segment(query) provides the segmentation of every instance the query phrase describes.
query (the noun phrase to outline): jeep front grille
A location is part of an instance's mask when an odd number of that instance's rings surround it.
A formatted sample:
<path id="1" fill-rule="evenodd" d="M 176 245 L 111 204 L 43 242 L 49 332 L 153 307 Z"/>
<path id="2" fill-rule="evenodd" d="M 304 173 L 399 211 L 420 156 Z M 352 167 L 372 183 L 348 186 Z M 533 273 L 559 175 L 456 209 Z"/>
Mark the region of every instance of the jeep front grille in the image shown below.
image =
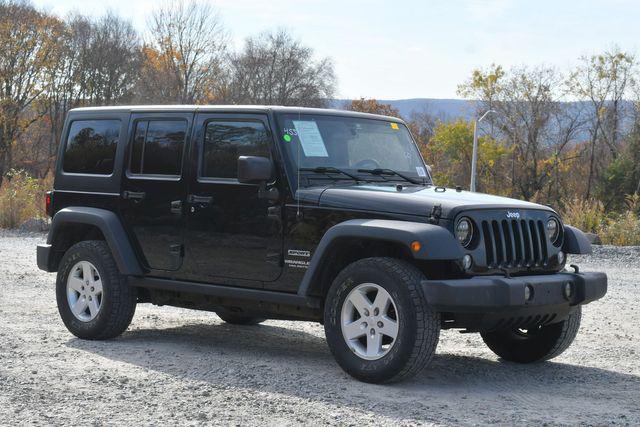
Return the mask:
<path id="1" fill-rule="evenodd" d="M 544 265 L 548 260 L 547 245 L 544 225 L 541 220 L 495 220 L 489 221 L 483 220 L 481 226 L 486 254 L 487 266 L 491 268 L 499 268 L 528 267 Z"/>

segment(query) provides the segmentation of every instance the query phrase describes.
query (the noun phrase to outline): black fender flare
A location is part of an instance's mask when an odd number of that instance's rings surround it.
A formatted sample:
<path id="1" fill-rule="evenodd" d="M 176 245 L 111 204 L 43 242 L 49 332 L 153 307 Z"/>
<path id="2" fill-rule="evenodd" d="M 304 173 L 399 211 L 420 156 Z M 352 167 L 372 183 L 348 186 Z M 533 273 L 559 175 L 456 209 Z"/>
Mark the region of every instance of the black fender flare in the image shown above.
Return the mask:
<path id="1" fill-rule="evenodd" d="M 590 242 L 584 233 L 580 230 L 578 228 L 567 225 L 564 225 L 564 240 L 562 248 L 565 253 L 574 254 L 592 254 L 592 247 Z"/>
<path id="2" fill-rule="evenodd" d="M 48 234 L 47 243 L 53 246 L 58 233 L 60 233 L 64 225 L 73 224 L 83 224 L 95 226 L 102 232 L 116 262 L 121 274 L 139 276 L 143 275 L 143 271 L 137 259 L 135 252 L 120 220 L 114 212 L 104 209 L 89 207 L 66 207 L 57 212 L 52 219 L 50 230 Z"/>
<path id="3" fill-rule="evenodd" d="M 401 244 L 413 255 L 414 259 L 427 260 L 453 260 L 462 258 L 464 253 L 461 247 L 451 232 L 442 226 L 433 224 L 395 220 L 367 219 L 355 219 L 342 222 L 330 227 L 320 241 L 312 256 L 307 270 L 298 289 L 298 294 L 302 296 L 309 296 L 314 282 L 318 279 L 320 272 L 327 257 L 327 251 L 336 239 L 346 237 L 363 238 Z M 415 241 L 421 242 L 421 249 L 417 252 L 411 250 L 411 243 Z"/>

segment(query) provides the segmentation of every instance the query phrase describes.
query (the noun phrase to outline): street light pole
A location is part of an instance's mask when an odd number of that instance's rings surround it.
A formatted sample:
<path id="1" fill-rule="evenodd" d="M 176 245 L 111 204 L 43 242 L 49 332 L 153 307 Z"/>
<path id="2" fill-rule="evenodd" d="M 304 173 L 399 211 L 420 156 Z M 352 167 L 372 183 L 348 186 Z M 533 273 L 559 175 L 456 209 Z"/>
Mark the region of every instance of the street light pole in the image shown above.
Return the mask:
<path id="1" fill-rule="evenodd" d="M 476 180 L 477 166 L 478 144 L 478 137 L 477 132 L 478 124 L 490 113 L 497 113 L 493 110 L 488 110 L 479 118 L 474 121 L 473 142 L 472 163 L 471 168 L 471 172 L 470 191 L 475 193 L 476 189 Z"/>

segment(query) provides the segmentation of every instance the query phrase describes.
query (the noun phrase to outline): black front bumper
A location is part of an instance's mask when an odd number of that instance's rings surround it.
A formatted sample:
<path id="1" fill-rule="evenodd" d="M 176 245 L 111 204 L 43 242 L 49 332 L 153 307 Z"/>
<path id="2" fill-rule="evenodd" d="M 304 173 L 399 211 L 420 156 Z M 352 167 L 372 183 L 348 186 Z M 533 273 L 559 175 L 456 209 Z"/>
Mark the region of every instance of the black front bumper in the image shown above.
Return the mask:
<path id="1" fill-rule="evenodd" d="M 490 276 L 477 276 L 467 279 L 445 280 L 426 280 L 421 283 L 425 297 L 432 308 L 439 312 L 462 313 L 499 313 L 505 315 L 532 314 L 553 311 L 565 311 L 575 306 L 585 304 L 603 297 L 607 290 L 607 275 L 597 272 L 577 273 L 562 272 L 554 274 L 512 277 Z M 571 286 L 570 296 L 565 294 L 565 286 Z M 529 286 L 529 301 L 524 297 Z"/>

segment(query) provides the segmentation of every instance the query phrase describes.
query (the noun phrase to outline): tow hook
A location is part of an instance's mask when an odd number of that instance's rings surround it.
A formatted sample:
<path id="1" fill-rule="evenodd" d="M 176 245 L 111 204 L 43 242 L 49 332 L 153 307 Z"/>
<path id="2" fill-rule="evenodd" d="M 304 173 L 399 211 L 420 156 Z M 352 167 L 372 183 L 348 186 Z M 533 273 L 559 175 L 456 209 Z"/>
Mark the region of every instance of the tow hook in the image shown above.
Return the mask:
<path id="1" fill-rule="evenodd" d="M 511 275 L 508 269 L 506 268 L 500 268 L 500 271 L 504 274 L 505 278 L 510 279 L 511 277 Z"/>
<path id="2" fill-rule="evenodd" d="M 570 267 L 574 269 L 574 272 L 575 274 L 579 274 L 579 267 L 575 264 L 571 264 Z"/>

